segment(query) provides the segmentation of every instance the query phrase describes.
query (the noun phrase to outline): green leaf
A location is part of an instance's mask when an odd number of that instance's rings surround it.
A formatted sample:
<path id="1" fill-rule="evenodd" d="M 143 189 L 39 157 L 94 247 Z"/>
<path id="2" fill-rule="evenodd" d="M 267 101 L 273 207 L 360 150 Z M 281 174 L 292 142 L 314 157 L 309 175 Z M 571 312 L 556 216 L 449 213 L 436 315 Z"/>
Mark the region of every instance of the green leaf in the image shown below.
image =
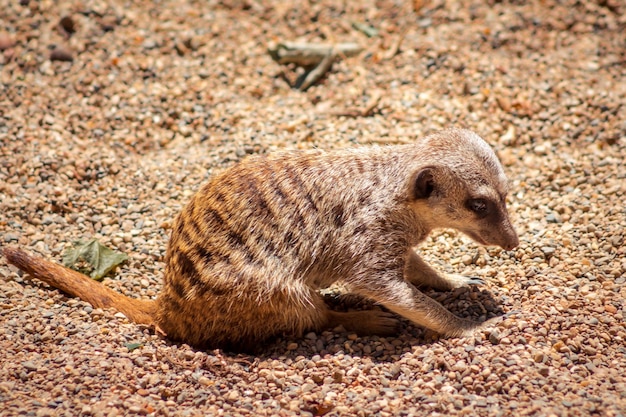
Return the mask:
<path id="1" fill-rule="evenodd" d="M 138 348 L 143 346 L 143 343 L 139 342 L 134 342 L 136 343 L 126 343 L 125 346 L 129 349 L 127 350 L 132 351 Z"/>
<path id="2" fill-rule="evenodd" d="M 73 247 L 66 250 L 63 256 L 63 263 L 65 266 L 87 274 L 93 279 L 100 280 L 116 267 L 128 259 L 127 255 L 122 253 L 116 252 L 99 243 L 95 238 L 88 241 L 81 241 L 75 242 Z M 80 266 L 83 262 L 87 264 L 86 268 Z"/>

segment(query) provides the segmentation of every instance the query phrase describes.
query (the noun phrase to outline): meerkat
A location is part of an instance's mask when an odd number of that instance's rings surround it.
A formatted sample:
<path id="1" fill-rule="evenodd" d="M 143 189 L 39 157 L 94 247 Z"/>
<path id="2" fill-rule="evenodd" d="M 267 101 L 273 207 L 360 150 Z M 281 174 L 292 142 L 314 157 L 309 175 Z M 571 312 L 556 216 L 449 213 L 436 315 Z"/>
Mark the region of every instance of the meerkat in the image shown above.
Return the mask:
<path id="1" fill-rule="evenodd" d="M 436 228 L 455 228 L 482 245 L 497 245 L 508 251 L 518 246 L 518 237 L 510 220 L 505 201 L 509 185 L 497 156 L 483 139 L 469 130 L 444 130 L 407 145 L 358 148 L 327 152 L 319 150 L 281 152 L 248 158 L 212 178 L 194 195 L 175 220 L 166 254 L 163 287 L 156 300 L 140 300 L 128 298 L 81 274 L 13 247 L 3 249 L 8 261 L 37 278 L 96 307 L 117 309 L 134 322 L 151 325 L 173 340 L 203 348 L 250 349 L 277 335 L 296 335 L 340 326 L 359 334 L 393 335 L 397 331 L 398 315 L 447 337 L 471 336 L 486 324 L 458 317 L 417 289 L 424 286 L 445 290 L 482 282 L 478 279 L 436 272 L 413 250 Z M 318 291 L 340 280 L 351 292 L 373 300 L 390 311 L 374 310 L 340 312 L 329 309 Z"/>

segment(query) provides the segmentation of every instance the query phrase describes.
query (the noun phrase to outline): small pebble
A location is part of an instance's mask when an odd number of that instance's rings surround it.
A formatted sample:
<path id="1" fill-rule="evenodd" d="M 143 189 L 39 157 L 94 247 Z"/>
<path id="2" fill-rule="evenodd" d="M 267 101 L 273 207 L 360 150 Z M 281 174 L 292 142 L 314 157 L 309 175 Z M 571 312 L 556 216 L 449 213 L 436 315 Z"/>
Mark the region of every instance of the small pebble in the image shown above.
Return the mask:
<path id="1" fill-rule="evenodd" d="M 11 242 L 15 241 L 16 243 L 19 239 L 19 235 L 12 233 L 9 232 L 4 235 L 4 241 L 8 243 Z"/>
<path id="2" fill-rule="evenodd" d="M 53 61 L 72 62 L 74 58 L 72 53 L 69 49 L 62 47 L 55 47 L 50 54 L 50 59 Z"/>
<path id="3" fill-rule="evenodd" d="M 64 31 L 69 35 L 73 34 L 76 30 L 76 26 L 75 22 L 72 18 L 71 16 L 65 16 L 60 20 L 59 24 Z"/>
<path id="4" fill-rule="evenodd" d="M 471 265 L 474 261 L 472 256 L 465 254 L 467 255 L 463 255 L 461 258 L 462 263 L 466 265 Z"/>
<path id="5" fill-rule="evenodd" d="M 549 223 L 559 223 L 561 222 L 559 217 L 557 214 L 553 213 L 549 213 L 546 217 L 546 221 Z"/>
<path id="6" fill-rule="evenodd" d="M 14 46 L 14 42 L 12 38 L 9 34 L 1 32 L 0 33 L 0 51 L 5 51 L 13 47 Z"/>
<path id="7" fill-rule="evenodd" d="M 37 365 L 30 361 L 25 361 L 27 362 L 22 362 L 22 365 L 26 370 L 31 371 L 36 371 L 39 369 Z"/>

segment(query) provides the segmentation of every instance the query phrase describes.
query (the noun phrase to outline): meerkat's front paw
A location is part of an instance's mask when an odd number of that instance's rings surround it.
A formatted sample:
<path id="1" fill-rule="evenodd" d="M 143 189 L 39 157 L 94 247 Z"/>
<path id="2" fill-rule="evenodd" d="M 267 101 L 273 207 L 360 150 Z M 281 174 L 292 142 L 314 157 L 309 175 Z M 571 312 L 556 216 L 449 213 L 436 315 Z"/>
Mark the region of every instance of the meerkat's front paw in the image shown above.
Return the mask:
<path id="1" fill-rule="evenodd" d="M 491 318 L 481 323 L 477 323 L 476 327 L 470 329 L 466 329 L 462 337 L 475 337 L 483 334 L 486 335 L 489 340 L 499 339 L 497 335 L 498 331 L 498 325 L 502 323 L 505 320 L 511 317 L 520 313 L 520 310 L 514 310 L 499 316 Z"/>
<path id="2" fill-rule="evenodd" d="M 471 285 L 484 285 L 485 281 L 481 278 L 472 276 L 470 277 L 462 275 L 456 274 L 445 274 L 446 281 L 450 284 L 450 289 L 453 289 Z"/>

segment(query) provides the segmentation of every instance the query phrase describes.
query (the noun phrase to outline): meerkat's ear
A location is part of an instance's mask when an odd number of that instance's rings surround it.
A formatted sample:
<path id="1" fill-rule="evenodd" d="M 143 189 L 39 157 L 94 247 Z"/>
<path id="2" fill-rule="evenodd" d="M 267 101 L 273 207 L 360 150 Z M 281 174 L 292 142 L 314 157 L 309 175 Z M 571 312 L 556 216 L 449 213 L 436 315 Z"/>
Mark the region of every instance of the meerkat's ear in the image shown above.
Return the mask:
<path id="1" fill-rule="evenodd" d="M 429 198 L 431 194 L 435 191 L 436 184 L 435 183 L 435 167 L 429 166 L 423 168 L 418 171 L 415 177 L 413 187 L 413 197 L 416 199 L 425 199 Z"/>

